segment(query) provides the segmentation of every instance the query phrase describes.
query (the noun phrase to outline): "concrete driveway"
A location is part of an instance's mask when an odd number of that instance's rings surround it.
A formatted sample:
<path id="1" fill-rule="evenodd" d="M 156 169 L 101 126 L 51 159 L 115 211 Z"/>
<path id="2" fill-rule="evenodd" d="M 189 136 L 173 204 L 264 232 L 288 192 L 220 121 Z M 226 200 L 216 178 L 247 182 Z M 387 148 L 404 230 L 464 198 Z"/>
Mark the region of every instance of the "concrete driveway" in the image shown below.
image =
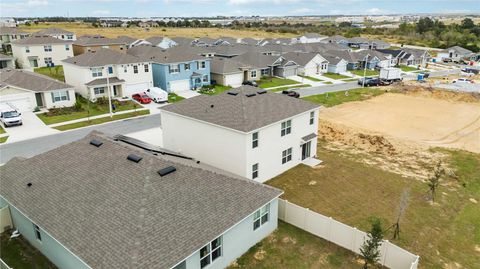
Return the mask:
<path id="1" fill-rule="evenodd" d="M 14 126 L 3 129 L 8 133 L 9 137 L 6 143 L 11 143 L 38 137 L 59 133 L 60 131 L 51 128 L 46 126 L 33 112 L 22 112 L 22 117 L 23 125 L 19 126 Z"/>
<path id="2" fill-rule="evenodd" d="M 195 91 L 189 90 L 185 90 L 187 91 L 180 91 L 176 92 L 176 94 L 182 97 L 187 99 L 193 97 L 200 95 L 201 94 Z"/>

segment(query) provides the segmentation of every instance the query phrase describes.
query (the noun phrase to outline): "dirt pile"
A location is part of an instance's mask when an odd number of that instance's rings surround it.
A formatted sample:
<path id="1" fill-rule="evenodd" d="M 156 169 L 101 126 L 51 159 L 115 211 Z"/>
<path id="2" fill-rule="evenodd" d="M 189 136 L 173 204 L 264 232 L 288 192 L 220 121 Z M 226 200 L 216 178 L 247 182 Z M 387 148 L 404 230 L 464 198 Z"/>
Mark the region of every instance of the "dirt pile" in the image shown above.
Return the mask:
<path id="1" fill-rule="evenodd" d="M 455 102 L 477 103 L 480 102 L 480 94 L 473 92 L 458 92 L 435 88 L 435 85 L 431 83 L 424 85 L 420 85 L 415 82 L 406 82 L 396 86 L 390 90 L 402 93 L 411 96 L 431 98 L 448 101 Z"/>

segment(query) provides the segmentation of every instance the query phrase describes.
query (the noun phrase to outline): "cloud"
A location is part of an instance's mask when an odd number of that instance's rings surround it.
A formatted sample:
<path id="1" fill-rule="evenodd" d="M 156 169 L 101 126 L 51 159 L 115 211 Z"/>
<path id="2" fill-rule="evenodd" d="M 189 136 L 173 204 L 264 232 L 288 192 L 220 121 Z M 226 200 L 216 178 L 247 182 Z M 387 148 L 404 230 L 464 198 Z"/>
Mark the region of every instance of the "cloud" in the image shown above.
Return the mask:
<path id="1" fill-rule="evenodd" d="M 295 9 L 290 12 L 290 13 L 295 14 L 303 15 L 304 14 L 310 14 L 314 13 L 315 10 L 314 10 L 310 8 L 297 8 L 299 9 Z"/>
<path id="2" fill-rule="evenodd" d="M 24 14 L 31 10 L 31 8 L 36 7 L 42 7 L 50 5 L 48 0 L 32 0 L 15 2 L 13 1 L 8 1 L 8 2 L 0 0 L 0 8 L 2 16 L 4 16 L 7 14 L 10 16 L 15 16 L 15 14 Z"/>
<path id="3" fill-rule="evenodd" d="M 93 15 L 102 16 L 110 15 L 111 13 L 111 11 L 109 10 L 94 10 L 92 13 Z"/>
<path id="4" fill-rule="evenodd" d="M 49 5 L 49 4 L 48 0 L 30 0 L 26 2 L 26 6 L 27 4 L 30 8 L 31 7 L 45 6 Z"/>

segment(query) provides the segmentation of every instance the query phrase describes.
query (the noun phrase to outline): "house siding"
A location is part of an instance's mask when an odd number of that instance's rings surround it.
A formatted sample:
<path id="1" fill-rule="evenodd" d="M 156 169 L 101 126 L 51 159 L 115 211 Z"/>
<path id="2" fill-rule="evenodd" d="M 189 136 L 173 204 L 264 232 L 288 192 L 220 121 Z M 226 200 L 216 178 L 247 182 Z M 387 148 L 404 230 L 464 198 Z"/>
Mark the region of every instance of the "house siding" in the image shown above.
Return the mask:
<path id="1" fill-rule="evenodd" d="M 207 82 L 203 82 L 201 79 L 200 85 L 210 85 L 210 60 L 205 58 L 206 67 L 202 69 L 197 69 L 197 61 L 193 61 L 178 63 L 171 63 L 174 64 L 179 64 L 179 73 L 170 74 L 169 70 L 170 64 L 153 63 L 153 82 L 155 87 L 158 87 L 169 92 L 171 91 L 170 82 L 174 81 L 183 80 L 189 80 L 189 86 L 192 90 L 195 86 L 192 77 L 193 72 L 201 74 L 208 77 Z M 185 64 L 190 64 L 190 70 L 185 70 Z"/>
<path id="2" fill-rule="evenodd" d="M 12 44 L 12 52 L 18 63 L 21 68 L 31 70 L 36 67 L 30 65 L 29 57 L 37 57 L 38 67 L 44 67 L 46 66 L 44 58 L 50 57 L 54 65 L 62 65 L 61 61 L 68 58 L 73 56 L 72 44 L 67 43 L 65 44 L 51 44 L 52 50 L 51 52 L 44 52 L 44 45 L 22 45 Z M 26 52 L 26 47 L 29 47 L 30 52 Z M 66 50 L 66 46 L 68 46 L 70 50 Z"/>

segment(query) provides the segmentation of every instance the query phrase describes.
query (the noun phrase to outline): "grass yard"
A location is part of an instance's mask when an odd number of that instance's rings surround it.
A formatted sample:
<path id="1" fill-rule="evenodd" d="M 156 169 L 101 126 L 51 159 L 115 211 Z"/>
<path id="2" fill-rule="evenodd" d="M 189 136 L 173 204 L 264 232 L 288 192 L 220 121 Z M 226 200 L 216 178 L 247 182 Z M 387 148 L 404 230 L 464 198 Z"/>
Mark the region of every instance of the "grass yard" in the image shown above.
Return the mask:
<path id="1" fill-rule="evenodd" d="M 277 88 L 270 90 L 268 91 L 275 92 L 280 92 L 280 91 L 293 89 L 300 88 L 311 87 L 311 85 L 307 84 L 302 84 L 304 85 L 293 86 L 289 86 Z"/>
<path id="2" fill-rule="evenodd" d="M 185 98 L 178 95 L 174 93 L 169 93 L 168 96 L 168 103 L 173 103 L 181 101 L 185 99 Z"/>
<path id="3" fill-rule="evenodd" d="M 441 185 L 438 189 L 436 203 L 431 205 L 427 184 L 416 179 L 408 178 L 365 164 L 344 156 L 341 152 L 333 152 L 321 147 L 324 141 L 319 141 L 318 158 L 324 161 L 322 168 L 314 169 L 304 165 L 300 165 L 267 182 L 270 185 L 285 190 L 284 199 L 325 215 L 365 231 L 370 228 L 370 220 L 375 217 L 381 218 L 384 228 L 392 225 L 395 221 L 401 195 L 405 189 L 410 189 L 410 197 L 408 206 L 400 222 L 400 239 L 392 240 L 392 230 L 385 237 L 399 246 L 419 255 L 421 268 L 479 268 L 480 260 L 480 207 L 477 203 L 480 199 L 480 155 L 461 151 L 448 151 L 450 158 L 449 163 L 458 179 L 448 176 L 441 180 Z"/>
<path id="4" fill-rule="evenodd" d="M 2 126 L 0 124 L 0 134 L 2 134 L 6 133 L 6 132 Z"/>
<path id="5" fill-rule="evenodd" d="M 283 86 L 298 84 L 302 84 L 300 82 L 289 79 L 280 78 L 276 77 L 270 77 L 266 78 L 263 78 L 257 82 L 260 88 L 267 88 Z"/>
<path id="6" fill-rule="evenodd" d="M 319 82 L 323 82 L 323 80 L 313 77 L 309 76 L 303 76 L 299 75 L 299 76 L 307 79 L 313 81 Z"/>
<path id="7" fill-rule="evenodd" d="M 400 68 L 403 72 L 409 72 L 418 71 L 418 68 L 413 67 L 404 65 L 401 65 Z"/>
<path id="8" fill-rule="evenodd" d="M 279 221 L 278 227 L 276 231 L 250 249 L 249 251 L 228 267 L 228 269 L 241 268 L 256 268 L 260 269 L 281 268 L 324 268 L 328 269 L 333 268 L 345 269 L 356 268 L 361 268 L 361 264 L 357 263 L 355 254 L 334 244 L 313 235 L 287 223 Z M 377 267 L 368 267 L 372 269 Z"/>
<path id="9" fill-rule="evenodd" d="M 203 88 L 199 90 L 199 93 L 209 95 L 213 95 L 221 93 L 232 88 L 233 87 L 216 84 L 217 85 L 212 85 L 207 87 L 203 87 Z"/>
<path id="10" fill-rule="evenodd" d="M 92 102 L 88 103 L 86 99 L 78 96 L 76 96 L 78 102 L 80 103 L 81 107 L 78 111 L 72 108 L 65 108 L 51 109 L 50 112 L 58 110 L 58 113 L 49 113 L 49 112 L 38 114 L 37 115 L 46 125 L 78 119 L 85 118 L 88 116 L 95 116 L 109 113 L 109 107 L 108 102 Z M 137 108 L 142 108 L 142 106 L 135 102 L 130 100 L 123 100 L 120 102 L 114 102 L 116 105 L 116 112 L 120 111 L 131 110 Z"/>
<path id="11" fill-rule="evenodd" d="M 4 143 L 8 140 L 8 136 L 2 136 L 4 137 L 0 137 L 0 144 Z"/>
<path id="12" fill-rule="evenodd" d="M 377 76 L 379 75 L 379 71 L 377 70 L 373 70 L 367 69 L 366 71 L 362 69 L 363 70 L 350 70 L 350 72 L 356 75 L 364 77 L 364 72 L 365 72 L 365 76 Z"/>
<path id="13" fill-rule="evenodd" d="M 343 79 L 350 78 L 349 76 L 341 75 L 342 74 L 330 73 L 326 73 L 321 75 L 332 79 Z"/>
<path id="14" fill-rule="evenodd" d="M 95 125 L 112 121 L 129 118 L 138 116 L 142 115 L 146 115 L 150 114 L 150 112 L 147 108 L 147 110 L 142 110 L 134 112 L 130 112 L 128 113 L 115 115 L 111 118 L 112 117 L 105 117 L 101 118 L 93 119 L 89 121 L 84 121 L 55 127 L 53 128 L 62 131 L 68 130 Z"/>
<path id="15" fill-rule="evenodd" d="M 35 248 L 26 240 L 22 236 L 15 238 L 11 239 L 9 238 L 10 232 L 5 232 L 1 235 L 0 252 L 0 257 L 6 264 L 12 268 L 19 269 L 53 269 L 58 268 L 53 264 L 39 251 Z"/>
<path id="16" fill-rule="evenodd" d="M 327 107 L 338 105 L 346 102 L 359 101 L 365 100 L 385 93 L 385 90 L 377 88 L 358 88 L 345 91 L 333 92 L 316 95 L 301 98 L 312 102 L 321 104 Z M 348 92 L 348 95 L 345 94 Z"/>
<path id="17" fill-rule="evenodd" d="M 52 67 L 46 67 L 36 68 L 35 67 L 34 72 L 51 77 L 52 78 L 60 81 L 65 82 L 64 72 L 63 70 L 63 66 L 59 65 L 58 66 Z"/>

